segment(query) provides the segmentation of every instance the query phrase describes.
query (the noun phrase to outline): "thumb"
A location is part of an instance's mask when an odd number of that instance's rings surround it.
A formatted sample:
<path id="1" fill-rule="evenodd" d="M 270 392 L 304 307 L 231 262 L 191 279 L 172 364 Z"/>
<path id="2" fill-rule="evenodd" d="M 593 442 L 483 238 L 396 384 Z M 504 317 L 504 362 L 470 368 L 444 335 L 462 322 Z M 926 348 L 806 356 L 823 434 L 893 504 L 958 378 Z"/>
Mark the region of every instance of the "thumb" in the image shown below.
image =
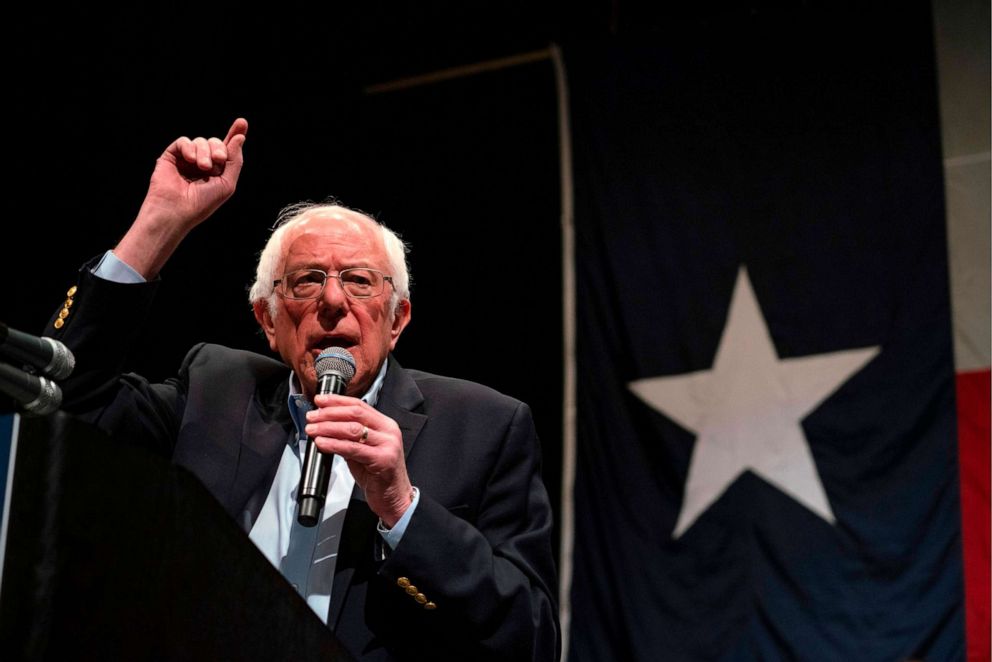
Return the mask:
<path id="1" fill-rule="evenodd" d="M 228 151 L 228 161 L 230 165 L 234 165 L 238 167 L 242 166 L 244 161 L 242 148 L 246 140 L 246 136 L 242 134 L 234 137 L 227 143 Z"/>
<path id="2" fill-rule="evenodd" d="M 243 164 L 243 146 L 246 140 L 246 135 L 248 128 L 247 120 L 243 118 L 238 118 L 232 124 L 224 141 L 228 149 L 228 162 L 239 167 Z"/>

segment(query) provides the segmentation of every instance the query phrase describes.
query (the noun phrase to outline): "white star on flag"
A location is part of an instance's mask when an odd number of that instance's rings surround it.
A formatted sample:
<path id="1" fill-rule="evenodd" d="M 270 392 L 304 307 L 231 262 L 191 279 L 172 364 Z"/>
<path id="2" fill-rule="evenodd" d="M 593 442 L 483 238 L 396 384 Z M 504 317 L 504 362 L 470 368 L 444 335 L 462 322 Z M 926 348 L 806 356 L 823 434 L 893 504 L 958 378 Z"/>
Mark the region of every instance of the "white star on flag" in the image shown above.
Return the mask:
<path id="1" fill-rule="evenodd" d="M 712 369 L 681 375 L 646 378 L 629 383 L 630 389 L 646 403 L 696 435 L 680 513 L 672 536 L 677 539 L 747 469 L 755 473 L 830 523 L 836 522 L 800 422 L 881 350 L 878 346 L 803 357 L 779 359 L 744 267 L 738 273 L 727 320 Z"/>

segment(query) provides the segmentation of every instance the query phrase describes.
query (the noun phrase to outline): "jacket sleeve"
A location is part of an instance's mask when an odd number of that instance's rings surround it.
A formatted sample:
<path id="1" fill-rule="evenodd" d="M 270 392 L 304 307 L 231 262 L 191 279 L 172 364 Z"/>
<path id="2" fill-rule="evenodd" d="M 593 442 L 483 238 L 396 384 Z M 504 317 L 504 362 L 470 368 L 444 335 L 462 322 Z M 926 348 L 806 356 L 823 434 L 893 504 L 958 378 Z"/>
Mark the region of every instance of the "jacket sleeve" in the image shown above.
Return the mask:
<path id="1" fill-rule="evenodd" d="M 477 512 L 465 519 L 434 500 L 425 490 L 402 540 L 378 571 L 387 592 L 406 606 L 391 617 L 408 619 L 407 640 L 396 644 L 421 648 L 420 654 L 436 659 L 511 660 L 557 660 L 561 649 L 555 594 L 556 582 L 550 542 L 552 522 L 550 506 L 540 472 L 540 448 L 529 408 L 524 403 L 516 403 L 482 490 Z"/>
<path id="2" fill-rule="evenodd" d="M 126 359 L 136 343 L 158 286 L 158 281 L 139 284 L 123 284 L 101 279 L 90 272 L 95 260 L 80 269 L 78 282 L 67 292 L 67 299 L 49 322 L 43 334 L 61 341 L 73 352 L 77 364 L 71 376 L 61 383 L 64 410 L 96 425 L 113 436 L 164 454 L 170 453 L 175 441 L 185 399 L 184 375 L 189 355 L 178 378 L 154 385 L 138 375 L 123 373 Z"/>

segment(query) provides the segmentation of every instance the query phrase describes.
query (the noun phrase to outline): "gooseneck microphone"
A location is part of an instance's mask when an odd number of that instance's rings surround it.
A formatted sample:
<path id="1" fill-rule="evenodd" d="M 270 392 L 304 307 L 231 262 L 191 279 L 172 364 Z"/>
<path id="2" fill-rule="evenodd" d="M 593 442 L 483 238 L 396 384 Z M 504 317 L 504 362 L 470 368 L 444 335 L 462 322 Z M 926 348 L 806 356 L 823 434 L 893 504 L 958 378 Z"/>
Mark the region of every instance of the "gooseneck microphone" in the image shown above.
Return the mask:
<path id="1" fill-rule="evenodd" d="M 29 364 L 51 379 L 61 380 L 69 376 L 75 365 L 74 355 L 62 342 L 46 337 L 38 337 L 9 328 L 6 324 L 0 322 L 0 357 L 12 363 Z"/>
<path id="2" fill-rule="evenodd" d="M 62 399 L 61 389 L 52 381 L 46 378 L 33 375 L 6 363 L 0 362 L 0 393 L 8 396 L 27 411 L 39 415 L 45 415 L 55 412 L 60 407 Z"/>
<path id="3" fill-rule="evenodd" d="M 312 438 L 308 436 L 303 467 L 298 494 L 298 522 L 304 527 L 314 527 L 320 520 L 320 515 L 326 499 L 332 460 L 332 456 L 325 456 L 316 446 Z M 346 350 L 337 346 L 323 350 L 314 362 L 317 376 L 317 394 L 345 394 L 348 383 L 355 374 L 355 362 L 353 356 Z"/>

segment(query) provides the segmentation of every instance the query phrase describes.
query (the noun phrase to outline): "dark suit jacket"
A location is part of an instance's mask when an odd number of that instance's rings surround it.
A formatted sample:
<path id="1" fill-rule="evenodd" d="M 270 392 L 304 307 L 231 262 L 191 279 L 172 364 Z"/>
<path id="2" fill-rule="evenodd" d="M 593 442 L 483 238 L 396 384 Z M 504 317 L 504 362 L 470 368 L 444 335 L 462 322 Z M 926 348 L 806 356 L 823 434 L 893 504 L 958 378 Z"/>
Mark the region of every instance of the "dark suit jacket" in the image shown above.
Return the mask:
<path id="1" fill-rule="evenodd" d="M 560 644 L 554 591 L 556 582 L 550 544 L 551 517 L 547 494 L 540 477 L 540 451 L 528 406 L 477 384 L 403 369 L 392 357 L 377 408 L 396 421 L 402 431 L 409 475 L 422 497 L 399 546 L 381 559 L 384 545 L 375 530 L 377 520 L 356 485 L 345 519 L 327 624 L 356 657 L 364 659 L 557 659 Z M 246 531 L 250 530 L 267 495 L 292 426 L 287 409 L 288 367 L 272 359 L 215 345 L 198 345 L 189 352 L 177 377 L 155 385 L 134 374 L 121 375 L 122 366 L 157 284 L 123 285 L 96 279 L 85 266 L 61 329 L 50 326 L 46 334 L 63 340 L 76 354 L 77 369 L 63 386 L 66 410 L 83 415 L 117 437 L 158 450 L 193 472 Z M 426 610 L 406 589 L 422 594 L 437 607 Z"/>

